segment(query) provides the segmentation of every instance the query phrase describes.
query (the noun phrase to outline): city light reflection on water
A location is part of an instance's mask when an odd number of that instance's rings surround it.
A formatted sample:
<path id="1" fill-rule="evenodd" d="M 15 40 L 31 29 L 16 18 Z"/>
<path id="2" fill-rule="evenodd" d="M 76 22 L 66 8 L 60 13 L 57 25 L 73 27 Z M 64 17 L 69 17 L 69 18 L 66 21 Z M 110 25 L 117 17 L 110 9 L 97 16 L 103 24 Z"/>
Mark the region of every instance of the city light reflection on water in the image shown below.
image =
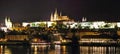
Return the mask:
<path id="1" fill-rule="evenodd" d="M 7 48 L 7 46 L 2 46 L 1 44 L 0 49 L 0 54 L 12 54 L 10 50 L 10 49 Z"/>
<path id="2" fill-rule="evenodd" d="M 120 47 L 110 46 L 67 46 L 53 45 L 51 48 L 51 45 L 32 45 L 28 47 L 28 46 L 13 45 L 6 45 L 8 46 L 4 45 L 0 45 L 0 54 L 120 54 Z"/>

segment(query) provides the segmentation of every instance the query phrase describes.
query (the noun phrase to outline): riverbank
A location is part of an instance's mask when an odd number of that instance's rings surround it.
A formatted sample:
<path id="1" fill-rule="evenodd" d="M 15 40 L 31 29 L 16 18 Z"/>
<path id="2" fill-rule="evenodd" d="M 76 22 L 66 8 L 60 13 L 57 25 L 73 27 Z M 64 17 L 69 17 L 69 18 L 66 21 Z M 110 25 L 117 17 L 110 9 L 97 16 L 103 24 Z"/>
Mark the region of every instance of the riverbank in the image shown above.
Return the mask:
<path id="1" fill-rule="evenodd" d="M 4 42 L 5 41 L 1 42 L 0 41 L 0 45 L 29 45 L 31 44 L 27 41 L 8 41 Z"/>
<path id="2" fill-rule="evenodd" d="M 65 42 L 67 43 L 56 44 L 59 45 L 65 46 L 63 45 L 68 46 L 119 46 L 120 48 L 120 43 L 116 42 L 114 43 L 94 43 L 96 42 L 92 43 L 94 42 L 87 43 L 79 42 L 81 43 L 73 44 L 69 42 Z"/>

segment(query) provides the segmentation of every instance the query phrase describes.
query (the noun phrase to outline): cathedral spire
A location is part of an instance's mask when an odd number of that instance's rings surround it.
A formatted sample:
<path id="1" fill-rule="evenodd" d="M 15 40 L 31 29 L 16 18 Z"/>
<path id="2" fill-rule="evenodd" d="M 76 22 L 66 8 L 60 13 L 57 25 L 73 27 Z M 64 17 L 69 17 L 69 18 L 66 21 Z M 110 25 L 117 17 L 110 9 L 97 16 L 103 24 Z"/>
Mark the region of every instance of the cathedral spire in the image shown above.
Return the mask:
<path id="1" fill-rule="evenodd" d="M 86 19 L 88 18 L 84 17 L 82 18 L 82 22 L 84 22 L 88 20 Z"/>
<path id="2" fill-rule="evenodd" d="M 62 13 L 60 11 L 60 16 L 62 16 Z"/>
<path id="3" fill-rule="evenodd" d="M 85 16 L 85 21 L 87 21 L 87 18 Z"/>
<path id="4" fill-rule="evenodd" d="M 8 22 L 7 17 L 7 15 L 5 18 L 5 25 L 7 25 L 7 20 Z"/>
<path id="5" fill-rule="evenodd" d="M 54 21 L 53 13 L 51 13 L 51 16 L 50 21 Z"/>
<path id="6" fill-rule="evenodd" d="M 57 9 L 56 7 L 54 15 L 55 14 L 59 14 L 57 13 Z"/>
<path id="7" fill-rule="evenodd" d="M 7 17 L 6 15 L 5 20 L 5 24 L 7 28 L 11 28 L 12 26 L 12 22 L 10 21 L 10 17 Z"/>
<path id="8" fill-rule="evenodd" d="M 55 9 L 54 18 L 55 21 L 58 20 L 58 16 L 57 9 Z"/>

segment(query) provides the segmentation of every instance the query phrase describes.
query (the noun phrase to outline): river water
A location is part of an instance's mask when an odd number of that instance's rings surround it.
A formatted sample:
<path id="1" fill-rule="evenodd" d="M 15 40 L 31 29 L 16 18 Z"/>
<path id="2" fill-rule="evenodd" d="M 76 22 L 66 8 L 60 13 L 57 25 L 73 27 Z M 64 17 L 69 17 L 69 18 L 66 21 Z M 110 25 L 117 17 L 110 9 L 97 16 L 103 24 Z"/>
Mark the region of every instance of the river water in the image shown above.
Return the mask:
<path id="1" fill-rule="evenodd" d="M 0 45 L 0 54 L 120 54 L 120 47 L 110 46 L 66 46 L 54 45 L 50 46 L 52 45 L 33 45 L 29 46 L 15 45 Z"/>

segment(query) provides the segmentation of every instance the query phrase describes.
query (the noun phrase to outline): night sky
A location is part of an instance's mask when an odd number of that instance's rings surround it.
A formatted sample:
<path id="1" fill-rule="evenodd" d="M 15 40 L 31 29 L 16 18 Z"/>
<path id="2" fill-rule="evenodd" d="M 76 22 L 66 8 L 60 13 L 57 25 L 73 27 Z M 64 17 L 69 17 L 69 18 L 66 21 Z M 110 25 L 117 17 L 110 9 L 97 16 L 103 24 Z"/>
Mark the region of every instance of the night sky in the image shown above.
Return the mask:
<path id="1" fill-rule="evenodd" d="M 0 0 L 0 21 L 3 22 L 5 17 L 5 16 L 9 16 L 13 22 L 23 22 L 38 21 L 49 20 L 50 16 L 51 13 L 55 11 L 55 9 L 58 9 L 58 12 L 62 12 L 62 15 L 66 15 L 70 17 L 70 18 L 75 20 L 77 21 L 81 21 L 82 16 L 83 17 L 85 17 L 89 20 L 87 21 L 104 21 L 102 20 L 107 21 L 120 21 L 120 1 L 118 0 Z"/>

